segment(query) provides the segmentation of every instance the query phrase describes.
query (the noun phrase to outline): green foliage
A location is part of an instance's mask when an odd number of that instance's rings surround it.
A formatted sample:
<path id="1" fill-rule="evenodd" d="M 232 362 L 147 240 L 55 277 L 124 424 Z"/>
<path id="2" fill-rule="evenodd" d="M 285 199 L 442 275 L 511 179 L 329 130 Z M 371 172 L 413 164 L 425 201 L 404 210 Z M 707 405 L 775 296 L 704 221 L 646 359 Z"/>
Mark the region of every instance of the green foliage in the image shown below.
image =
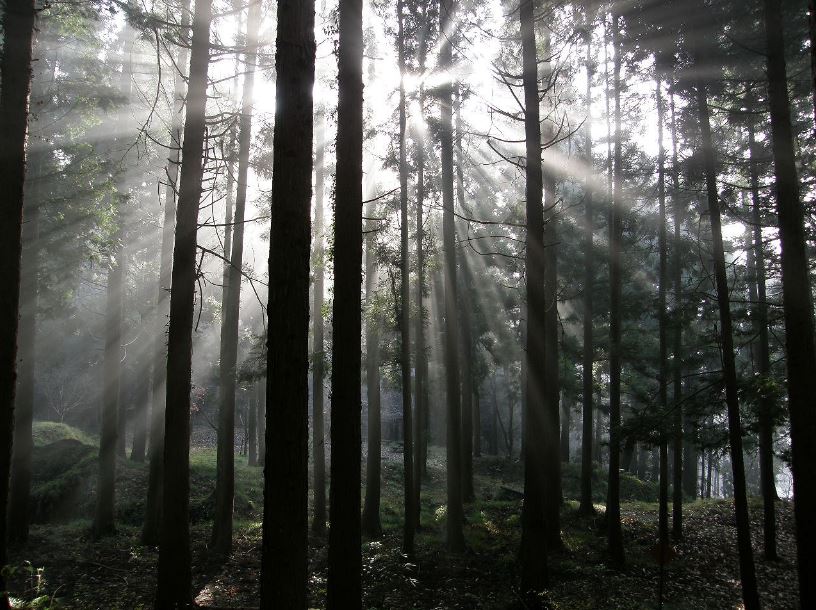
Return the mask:
<path id="1" fill-rule="evenodd" d="M 81 430 L 72 426 L 60 422 L 42 421 L 37 421 L 33 423 L 32 436 L 35 447 L 40 447 L 54 443 L 61 440 L 68 439 L 76 441 L 85 445 L 94 445 L 98 444 L 96 440 Z"/>

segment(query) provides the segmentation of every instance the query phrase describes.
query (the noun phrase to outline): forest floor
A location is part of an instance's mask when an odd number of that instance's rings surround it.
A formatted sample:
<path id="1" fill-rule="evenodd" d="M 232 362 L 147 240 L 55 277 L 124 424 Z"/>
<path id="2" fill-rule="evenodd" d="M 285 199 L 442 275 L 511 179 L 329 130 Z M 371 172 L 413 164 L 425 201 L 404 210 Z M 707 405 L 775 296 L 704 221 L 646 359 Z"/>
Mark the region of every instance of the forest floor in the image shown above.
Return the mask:
<path id="1" fill-rule="evenodd" d="M 401 447 L 391 444 L 383 446 L 382 539 L 364 542 L 364 607 L 383 609 L 422 608 L 528 608 L 518 596 L 516 555 L 519 543 L 521 500 L 511 491 L 521 489 L 521 466 L 502 458 L 486 457 L 475 459 L 476 501 L 466 506 L 466 553 L 455 557 L 445 552 L 445 490 L 444 451 L 432 449 L 429 461 L 429 476 L 423 488 L 421 523 L 413 562 L 401 555 Z M 89 535 L 95 473 L 92 450 L 84 458 L 75 456 L 60 475 L 47 467 L 59 456 L 46 444 L 35 459 L 35 516 L 41 523 L 33 524 L 28 544 L 11 550 L 12 592 L 21 600 L 39 599 L 37 608 L 132 610 L 151 607 L 158 549 L 141 546 L 139 539 L 146 475 L 144 465 L 121 460 L 117 480 L 117 535 L 95 542 Z M 603 506 L 603 480 L 595 481 L 598 517 L 580 517 L 572 497 L 577 490 L 577 467 L 564 466 L 565 503 L 561 514 L 564 548 L 550 555 L 550 586 L 540 606 L 553 609 L 658 608 L 659 569 L 651 555 L 656 541 L 657 509 L 651 484 L 624 477 L 622 513 L 627 565 L 620 571 L 606 566 L 605 538 L 599 529 Z M 196 601 L 204 607 L 257 608 L 261 534 L 262 469 L 237 461 L 234 551 L 226 560 L 210 557 L 206 547 L 210 532 L 215 469 L 215 450 L 196 447 L 191 456 L 191 520 Z M 676 558 L 666 567 L 664 609 L 738 608 L 741 604 L 732 503 L 725 500 L 688 502 L 684 507 L 684 540 L 675 544 Z M 755 558 L 764 608 L 795 609 L 797 596 L 792 507 L 787 501 L 777 504 L 779 560 L 770 562 L 761 557 L 761 505 L 756 501 L 751 507 Z M 310 539 L 310 607 L 325 607 L 326 540 Z M 88 439 L 80 438 L 62 443 L 73 452 Z M 56 489 L 67 478 L 68 496 Z"/>

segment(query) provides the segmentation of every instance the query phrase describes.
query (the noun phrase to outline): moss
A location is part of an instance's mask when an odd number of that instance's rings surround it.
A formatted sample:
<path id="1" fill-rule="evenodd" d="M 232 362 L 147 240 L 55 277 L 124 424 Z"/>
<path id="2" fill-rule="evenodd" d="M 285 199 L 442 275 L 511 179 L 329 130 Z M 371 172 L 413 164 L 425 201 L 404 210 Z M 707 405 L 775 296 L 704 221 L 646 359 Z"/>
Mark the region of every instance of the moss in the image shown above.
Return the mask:
<path id="1" fill-rule="evenodd" d="M 83 431 L 69 425 L 63 423 L 47 421 L 38 421 L 33 423 L 32 435 L 35 448 L 51 444 L 64 439 L 68 439 L 75 440 L 85 445 L 97 445 L 97 441 Z"/>

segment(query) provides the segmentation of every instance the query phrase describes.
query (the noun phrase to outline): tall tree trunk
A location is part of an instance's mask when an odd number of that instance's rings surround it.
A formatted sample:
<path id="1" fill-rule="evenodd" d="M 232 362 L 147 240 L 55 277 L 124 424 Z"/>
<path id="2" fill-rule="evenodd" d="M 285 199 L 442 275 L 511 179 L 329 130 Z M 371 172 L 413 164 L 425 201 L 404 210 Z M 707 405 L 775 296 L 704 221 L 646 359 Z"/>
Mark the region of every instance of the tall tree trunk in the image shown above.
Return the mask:
<path id="1" fill-rule="evenodd" d="M 25 154 L 31 73 L 31 64 L 35 14 L 35 3 L 31 0 L 7 0 L 2 18 L 3 52 L 0 62 L 0 182 L 3 186 L 3 203 L 0 207 L 0 285 L 4 286 L 0 294 L 0 566 L 6 565 L 7 524 L 6 519 L 13 434 L 21 264 L 22 240 L 21 236 L 25 173 Z M 9 607 L 4 573 L 0 571 L 0 610 Z"/>
<path id="2" fill-rule="evenodd" d="M 277 86 L 273 152 L 272 214 L 269 264 L 269 323 L 267 339 L 267 414 L 261 585 L 261 606 L 301 610 L 306 607 L 308 569 L 308 314 L 311 182 L 313 137 L 313 90 L 315 65 L 314 0 L 278 0 L 276 68 Z"/>
<path id="3" fill-rule="evenodd" d="M 117 200 L 115 204 L 116 208 L 115 220 L 117 227 L 112 239 L 106 291 L 105 336 L 103 373 L 103 402 L 100 433 L 99 466 L 95 515 L 92 529 L 95 538 L 111 535 L 115 532 L 114 519 L 115 482 L 118 435 L 122 432 L 119 426 L 119 420 L 122 415 L 119 408 L 120 400 L 120 381 L 122 353 L 122 337 L 124 266 L 122 242 L 124 220 L 122 210 L 124 199 L 114 195 Z"/>
<path id="4" fill-rule="evenodd" d="M 467 262 L 467 258 L 463 252 L 459 260 L 462 273 L 462 283 L 459 295 L 459 308 L 461 312 L 461 350 L 464 357 L 462 364 L 461 408 L 462 428 L 462 474 L 463 502 L 472 502 L 475 498 L 473 475 L 473 367 L 472 310 L 472 273 Z M 456 170 L 458 204 L 463 214 L 465 209 L 465 200 L 463 170 L 462 130 L 461 113 L 462 95 L 459 89 L 456 97 L 455 124 Z"/>
<path id="5" fill-rule="evenodd" d="M 408 205 L 408 169 L 406 157 L 406 97 L 403 77 L 401 78 L 399 89 L 399 170 L 400 192 L 400 300 L 398 314 L 398 320 L 400 331 L 400 357 L 403 442 L 404 521 L 403 534 L 403 552 L 413 556 L 416 512 L 416 491 L 413 480 L 413 424 L 411 384 L 410 337 L 410 267 Z M 398 31 L 398 64 L 401 75 L 406 75 L 403 6 L 403 0 L 396 0 Z"/>
<path id="6" fill-rule="evenodd" d="M 658 407 L 660 411 L 658 436 L 659 434 L 659 542 L 662 554 L 668 548 L 669 540 L 668 511 L 668 496 L 669 482 L 667 418 L 668 414 L 668 320 L 666 306 L 666 300 L 668 280 L 668 261 L 665 174 L 664 119 L 664 109 L 661 77 L 656 78 L 656 96 L 658 131 L 658 183 L 659 207 L 658 248 L 659 252 L 658 295 L 659 352 L 658 357 Z"/>
<path id="7" fill-rule="evenodd" d="M 609 462 L 606 519 L 609 552 L 612 565 L 621 566 L 625 561 L 620 516 L 620 470 L 621 399 L 621 322 L 622 278 L 621 257 L 622 225 L 622 153 L 621 98 L 621 55 L 623 51 L 620 36 L 620 15 L 614 12 L 612 16 L 612 36 L 614 52 L 613 78 L 614 82 L 614 120 L 615 124 L 614 141 L 613 199 L 610 215 L 610 310 L 609 349 L 610 385 Z"/>
<path id="8" fill-rule="evenodd" d="M 247 429 L 248 439 L 247 443 L 248 449 L 248 466 L 256 466 L 258 463 L 257 440 L 258 436 L 257 423 L 257 395 L 251 392 L 247 392 L 247 399 L 248 422 Z"/>
<path id="9" fill-rule="evenodd" d="M 313 290 L 312 406 L 313 464 L 313 508 L 312 533 L 318 536 L 324 536 L 326 532 L 326 487 L 324 397 L 325 358 L 323 306 L 325 282 L 324 220 L 325 138 L 325 119 L 324 110 L 321 106 L 317 113 L 315 122 L 317 126 L 315 153 L 315 218 L 313 256 L 313 265 L 315 276 Z"/>
<path id="10" fill-rule="evenodd" d="M 230 260 L 226 285 L 226 299 L 221 332 L 219 385 L 220 391 L 216 489 L 211 548 L 216 554 L 228 554 L 232 548 L 232 534 L 235 479 L 234 460 L 235 430 L 235 402 L 240 303 L 243 257 L 244 222 L 247 192 L 252 123 L 252 112 L 254 81 L 258 49 L 258 34 L 261 18 L 261 0 L 250 3 L 247 24 L 245 62 L 242 107 L 239 122 L 238 153 L 238 177 Z"/>
<path id="11" fill-rule="evenodd" d="M 342 610 L 362 607 L 361 493 L 361 314 L 362 250 L 363 72 L 362 0 L 341 0 L 339 6 L 338 79 L 338 116 L 335 211 L 334 258 L 333 339 L 331 389 L 331 442 L 330 521 L 328 555 L 327 608 Z M 405 460 L 406 476 L 410 476 L 412 461 L 409 453 Z M 410 418 L 406 423 L 406 444 L 410 443 Z M 413 487 L 406 484 L 406 498 L 412 498 Z M 403 218 L 407 220 L 407 204 L 403 209 Z M 407 254 L 406 237 L 402 244 Z M 410 377 L 406 386 L 410 392 Z"/>
<path id="12" fill-rule="evenodd" d="M 447 471 L 447 544 L 450 551 L 456 553 L 464 551 L 463 520 L 461 430 L 458 303 L 457 298 L 453 168 L 452 83 L 448 80 L 439 87 L 440 111 L 440 137 L 442 170 L 441 183 L 443 202 L 444 295 L 445 311 L 445 340 L 444 353 L 446 385 L 447 419 L 446 449 Z M 454 11 L 454 0 L 440 0 L 440 31 L 447 33 L 442 38 L 439 59 L 439 67 L 443 72 L 450 69 L 452 64 L 451 26 L 455 24 Z"/>
<path id="13" fill-rule="evenodd" d="M 133 357 L 133 363 L 129 380 L 130 385 L 135 387 L 132 391 L 132 404 L 134 408 L 133 425 L 133 438 L 131 448 L 130 459 L 138 463 L 144 463 L 147 445 L 147 433 L 149 422 L 148 398 L 150 394 L 152 379 L 151 371 L 152 365 L 147 360 L 146 350 L 142 349 L 143 342 L 139 341 L 138 355 Z M 149 327 L 151 313 L 146 316 L 142 311 L 140 315 L 140 325 Z"/>
<path id="14" fill-rule="evenodd" d="M 527 412 L 524 429 L 524 500 L 522 510 L 522 531 L 520 555 L 522 592 L 528 593 L 541 590 L 548 585 L 547 547 L 544 502 L 546 480 L 545 467 L 546 455 L 540 439 L 545 438 L 545 390 L 542 380 L 546 346 L 545 340 L 546 326 L 544 281 L 545 277 L 544 230 L 542 191 L 543 186 L 536 47 L 534 20 L 536 0 L 522 0 L 519 8 L 520 28 L 522 44 L 523 78 L 525 107 L 526 173 L 526 286 L 527 308 L 526 356 L 529 369 L 527 377 L 527 400 L 524 406 Z"/>
<path id="15" fill-rule="evenodd" d="M 373 222 L 369 222 L 366 236 L 366 261 L 365 280 L 366 302 L 366 376 L 368 409 L 367 422 L 367 452 L 365 497 L 362 521 L 363 533 L 373 540 L 382 536 L 382 528 L 380 518 L 381 474 L 381 434 L 379 328 L 379 318 L 376 313 L 375 300 L 377 271 L 376 260 L 376 241 Z M 375 208 L 374 203 L 369 203 L 367 217 L 373 217 Z"/>
<path id="16" fill-rule="evenodd" d="M 670 94 L 671 129 L 672 143 L 672 164 L 671 175 L 672 179 L 673 233 L 672 279 L 674 296 L 672 316 L 672 344 L 673 420 L 673 489 L 672 534 L 676 540 L 682 539 L 682 508 L 684 488 L 684 457 L 682 391 L 682 336 L 683 322 L 682 317 L 683 307 L 682 274 L 683 265 L 681 232 L 685 214 L 684 203 L 680 196 L 677 135 L 674 96 L 673 89 Z"/>
<path id="17" fill-rule="evenodd" d="M 544 445 L 544 487 L 543 504 L 545 513 L 544 522 L 548 547 L 554 549 L 561 547 L 560 519 L 561 493 L 561 459 L 559 446 L 560 442 L 560 387 L 559 370 L 557 265 L 558 251 L 558 220 L 555 176 L 552 171 L 543 171 L 544 215 L 543 235 L 545 322 L 544 339 L 545 345 L 543 367 L 544 414 L 545 418 L 542 441 Z M 542 52 L 544 64 L 544 89 L 553 86 L 556 76 L 552 67 L 552 56 L 549 30 L 545 28 L 542 43 Z M 555 135 L 550 122 L 544 121 L 544 141 L 553 146 Z M 536 373 L 528 361 L 528 375 Z"/>
<path id="18" fill-rule="evenodd" d="M 263 467 L 265 462 L 266 448 L 265 444 L 266 424 L 266 383 L 263 379 L 256 382 L 257 401 L 256 405 L 257 411 L 257 424 L 258 450 L 257 465 Z"/>
<path id="19" fill-rule="evenodd" d="M 781 6 L 780 0 L 765 0 L 765 12 L 767 47 L 767 63 L 775 180 L 781 254 L 784 314 L 786 333 L 786 354 L 794 484 L 794 512 L 796 524 L 800 603 L 803 608 L 816 606 L 816 583 L 813 575 L 816 571 L 816 524 L 813 519 L 816 509 L 816 481 L 813 476 L 816 466 L 816 413 L 813 407 L 813 397 L 816 393 L 816 347 L 814 343 L 814 326 L 804 219 L 794 155 L 794 140 L 792 131 L 787 86 Z"/>
<path id="20" fill-rule="evenodd" d="M 696 86 L 696 101 L 701 130 L 703 159 L 707 196 L 713 243 L 713 260 L 720 317 L 723 367 L 728 419 L 729 438 L 733 476 L 740 572 L 743 598 L 746 610 L 755 610 L 759 608 L 759 601 L 750 535 L 750 524 L 745 483 L 740 416 L 738 398 L 738 388 L 724 251 L 723 245 L 716 169 L 705 83 L 698 79 Z M 695 64 L 699 65 L 698 55 L 694 51 Z"/>
<path id="21" fill-rule="evenodd" d="M 592 151 L 592 115 L 591 111 L 592 95 L 592 82 L 594 75 L 594 65 L 592 55 L 592 29 L 594 14 L 594 0 L 586 0 L 585 30 L 586 56 L 585 62 L 586 74 L 586 103 L 587 115 L 585 123 L 586 133 L 586 148 L 585 153 L 588 172 L 584 190 L 585 213 L 584 222 L 584 289 L 583 312 L 582 405 L 581 476 L 581 491 L 579 513 L 586 515 L 594 514 L 592 491 L 593 387 L 594 350 L 593 321 L 594 263 L 593 250 L 594 223 L 593 194 L 594 167 Z"/>
<path id="22" fill-rule="evenodd" d="M 158 610 L 191 607 L 191 556 L 189 526 L 189 464 L 192 333 L 195 293 L 197 223 L 202 184 L 210 24 L 212 15 L 212 0 L 196 0 L 195 13 L 193 20 L 187 110 L 184 127 L 180 187 L 177 211 L 170 300 L 170 319 L 167 361 L 164 460 L 156 606 Z"/>
<path id="23" fill-rule="evenodd" d="M 20 301 L 17 393 L 15 401 L 13 450 L 11 466 L 10 495 L 8 505 L 8 542 L 21 543 L 28 539 L 30 507 L 30 496 L 32 473 L 34 389 L 36 360 L 36 321 L 38 305 L 40 255 L 41 247 L 39 235 L 40 208 L 43 204 L 44 194 L 41 184 L 45 170 L 46 157 L 51 153 L 45 150 L 45 142 L 39 140 L 30 144 L 30 161 L 26 177 L 26 200 L 23 210 L 21 274 L 20 283 Z"/>
<path id="24" fill-rule="evenodd" d="M 187 45 L 181 45 L 177 58 L 178 70 L 175 75 L 173 113 L 170 131 L 170 154 L 165 169 L 167 180 L 165 191 L 165 206 L 161 237 L 160 266 L 154 325 L 154 347 L 149 456 L 148 481 L 145 511 L 141 540 L 144 545 L 156 545 L 159 541 L 159 529 L 162 505 L 164 451 L 167 347 L 165 343 L 165 320 L 169 310 L 169 294 L 171 286 L 173 247 L 175 236 L 176 200 L 183 132 L 183 115 L 186 97 L 186 75 L 189 53 Z M 182 0 L 180 7 L 181 31 L 186 35 L 191 20 L 190 9 L 190 0 Z"/>

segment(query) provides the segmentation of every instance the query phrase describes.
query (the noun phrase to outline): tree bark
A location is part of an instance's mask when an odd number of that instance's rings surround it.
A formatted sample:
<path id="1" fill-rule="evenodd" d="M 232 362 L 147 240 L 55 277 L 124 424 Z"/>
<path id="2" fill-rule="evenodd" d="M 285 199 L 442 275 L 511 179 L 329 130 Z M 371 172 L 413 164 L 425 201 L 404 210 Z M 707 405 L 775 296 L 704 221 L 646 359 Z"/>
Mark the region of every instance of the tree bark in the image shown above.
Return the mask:
<path id="1" fill-rule="evenodd" d="M 35 3 L 31 0 L 7 0 L 2 18 L 2 30 L 4 34 L 3 53 L 0 62 L 0 182 L 3 186 L 3 202 L 0 206 L 0 285 L 4 286 L 0 294 L 0 567 L 7 564 L 7 514 L 14 420 L 17 350 L 17 339 L 20 291 L 22 239 L 21 235 L 24 194 L 26 141 L 35 14 Z M 0 570 L 0 609 L 6 610 L 9 606 L 4 573 Z"/>
<path id="2" fill-rule="evenodd" d="M 308 520 L 307 509 L 308 487 L 308 324 L 311 184 L 313 135 L 313 90 L 315 65 L 314 0 L 278 0 L 276 69 L 277 79 L 273 158 L 272 213 L 269 266 L 269 321 L 267 345 L 267 416 L 261 585 L 261 606 L 299 610 L 306 607 L 308 571 Z"/>
<path id="3" fill-rule="evenodd" d="M 258 49 L 258 35 L 261 18 L 261 0 L 255 0 L 249 7 L 247 23 L 245 61 L 242 107 L 239 122 L 237 191 L 235 200 L 234 229 L 232 233 L 230 260 L 225 287 L 225 303 L 221 333 L 219 386 L 220 394 L 218 429 L 217 471 L 215 495 L 215 510 L 210 548 L 217 554 L 228 554 L 232 548 L 233 510 L 235 481 L 234 458 L 235 432 L 235 402 L 241 285 L 242 281 L 244 226 L 251 140 L 253 92 Z"/>
<path id="4" fill-rule="evenodd" d="M 522 50 L 525 115 L 526 163 L 526 286 L 527 308 L 526 354 L 528 366 L 526 412 L 524 433 L 524 500 L 522 510 L 522 530 L 520 554 L 522 591 L 526 594 L 544 589 L 548 583 L 546 519 L 544 500 L 546 480 L 545 467 L 546 456 L 541 439 L 545 438 L 546 398 L 542 376 L 545 358 L 546 306 L 544 287 L 545 271 L 543 202 L 542 198 L 543 178 L 542 174 L 536 42 L 534 24 L 536 0 L 522 0 L 519 9 Z"/>
<path id="5" fill-rule="evenodd" d="M 173 247 L 175 236 L 176 200 L 183 132 L 183 117 L 186 95 L 186 75 L 189 53 L 187 45 L 181 45 L 177 58 L 178 71 L 175 75 L 173 113 L 170 134 L 170 154 L 165 167 L 166 177 L 164 218 L 161 233 L 160 267 L 154 325 L 154 353 L 151 408 L 148 480 L 145 514 L 141 539 L 144 545 L 157 545 L 159 541 L 159 529 L 162 505 L 166 384 L 166 369 L 167 347 L 165 343 L 165 319 L 169 311 L 169 294 L 171 286 Z M 190 9 L 190 0 L 183 0 L 180 7 L 182 32 L 187 32 L 191 20 Z"/>
<path id="6" fill-rule="evenodd" d="M 263 467 L 265 462 L 266 448 L 265 444 L 266 424 L 266 402 L 265 393 L 266 387 L 265 380 L 258 380 L 256 384 L 257 401 L 256 405 L 257 411 L 257 427 L 258 449 L 257 461 L 256 465 Z"/>
<path id="7" fill-rule="evenodd" d="M 622 284 L 621 251 L 622 231 L 622 170 L 621 83 L 622 46 L 620 38 L 620 15 L 615 12 L 612 16 L 612 36 L 614 51 L 613 77 L 614 83 L 614 118 L 615 126 L 614 141 L 613 198 L 610 216 L 610 308 L 609 351 L 610 383 L 609 462 L 606 518 L 608 545 L 611 563 L 615 566 L 622 566 L 625 560 L 620 515 L 620 470 L 621 399 L 621 318 Z"/>
<path id="8" fill-rule="evenodd" d="M 786 335 L 786 356 L 790 418 L 798 568 L 801 606 L 805 608 L 816 606 L 816 582 L 812 575 L 816 572 L 816 522 L 812 519 L 816 511 L 816 481 L 813 476 L 816 466 L 816 413 L 813 407 L 813 398 L 816 393 L 816 347 L 814 343 L 814 326 L 804 218 L 794 155 L 794 139 L 791 127 L 790 106 L 788 98 L 781 5 L 780 0 L 764 0 L 772 143 L 781 254 L 783 304 Z"/>
<path id="9" fill-rule="evenodd" d="M 743 599 L 747 610 L 759 609 L 759 601 L 750 536 L 750 528 L 745 481 L 742 445 L 742 434 L 738 398 L 738 388 L 724 251 L 723 245 L 716 169 L 705 83 L 698 79 L 696 85 L 696 103 L 700 124 L 707 197 L 712 232 L 715 280 L 720 317 L 724 382 L 725 386 L 731 459 L 734 482 L 734 492 L 740 571 Z M 698 56 L 694 51 L 695 64 L 699 66 Z"/>
<path id="10" fill-rule="evenodd" d="M 196 0 L 192 31 L 187 109 L 184 127 L 180 187 L 176 221 L 170 300 L 170 320 L 167 357 L 165 427 L 162 504 L 156 599 L 157 610 L 191 607 L 191 556 L 189 526 L 189 462 L 192 335 L 197 257 L 196 252 L 197 223 L 202 182 L 210 24 L 212 15 L 212 0 Z"/>
<path id="11" fill-rule="evenodd" d="M 362 71 L 363 55 L 362 0 L 341 0 L 339 6 L 338 81 L 338 116 L 334 242 L 334 265 L 333 336 L 331 390 L 331 442 L 330 521 L 328 555 L 327 608 L 342 610 L 362 607 L 361 493 L 361 314 L 362 248 L 363 76 Z M 410 475 L 412 463 L 409 453 L 405 460 L 406 476 Z M 410 443 L 410 418 L 406 423 L 406 442 Z M 412 498 L 413 487 L 406 484 L 406 498 Z M 407 209 L 403 206 L 403 217 L 407 218 Z M 407 249 L 407 237 L 402 246 Z M 410 392 L 410 378 L 407 385 Z"/>

